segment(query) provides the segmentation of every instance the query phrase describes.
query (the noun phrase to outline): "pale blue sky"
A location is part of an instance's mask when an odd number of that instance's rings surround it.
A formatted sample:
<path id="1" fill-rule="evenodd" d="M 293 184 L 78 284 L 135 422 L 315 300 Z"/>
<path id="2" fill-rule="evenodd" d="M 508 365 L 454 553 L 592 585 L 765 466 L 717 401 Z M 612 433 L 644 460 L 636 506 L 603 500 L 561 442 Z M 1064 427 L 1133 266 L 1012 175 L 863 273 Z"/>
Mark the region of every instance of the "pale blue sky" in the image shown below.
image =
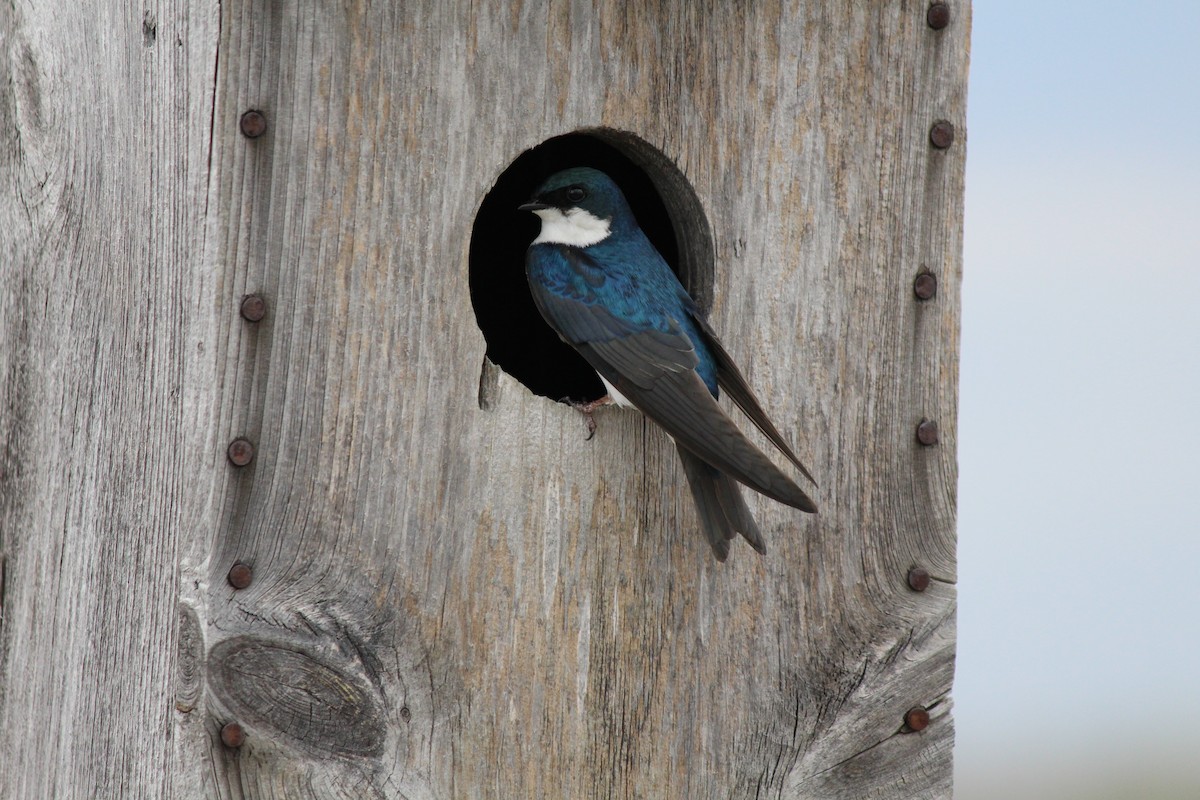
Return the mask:
<path id="1" fill-rule="evenodd" d="M 1200 188 L 1200 2 L 1068 3 L 981 0 L 975 3 L 970 74 L 959 450 L 959 653 L 955 689 L 957 798 L 1200 797 Z"/>

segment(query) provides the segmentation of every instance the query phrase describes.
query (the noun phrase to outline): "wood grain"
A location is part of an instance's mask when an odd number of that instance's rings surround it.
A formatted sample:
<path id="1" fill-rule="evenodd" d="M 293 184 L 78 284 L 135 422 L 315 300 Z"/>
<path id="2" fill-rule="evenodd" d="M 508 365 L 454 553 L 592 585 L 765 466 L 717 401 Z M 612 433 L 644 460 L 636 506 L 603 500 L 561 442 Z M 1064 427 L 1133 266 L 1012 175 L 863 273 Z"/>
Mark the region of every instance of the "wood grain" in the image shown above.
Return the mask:
<path id="1" fill-rule="evenodd" d="M 957 383 L 969 5 L 954 2 L 951 26 L 931 31 L 922 4 L 509 2 L 126 5 L 106 0 L 81 9 L 22 2 L 0 8 L 0 40 L 12 80 L 0 83 L 0 241 L 6 261 L 1 279 L 0 650 L 0 797 L 941 797 L 951 795 Z M 600 127 L 638 136 L 676 164 L 707 212 L 716 259 L 712 321 L 771 413 L 820 481 L 817 518 L 750 497 L 769 549 L 765 558 L 739 546 L 724 566 L 711 559 L 670 441 L 632 412 L 603 410 L 590 443 L 576 414 L 485 368 L 468 292 L 467 250 L 474 215 L 496 177 L 523 151 L 558 133 Z M 234 469 L 224 449 L 238 435 L 255 443 L 254 461 Z M 251 291 L 267 299 L 266 319 L 247 324 L 237 307 Z M 243 138 L 237 120 L 253 107 L 269 121 L 263 137 Z M 941 118 L 957 128 L 949 150 L 931 148 L 928 129 Z M 937 297 L 920 302 L 911 286 L 922 269 L 938 276 Z M 916 704 L 930 708 L 929 727 L 907 733 L 903 714 Z M 225 575 L 240 560 L 254 570 L 249 587 L 234 590 Z M 240 749 L 223 746 L 218 731 L 233 720 L 247 732 Z M 940 443 L 922 447 L 914 433 L 923 418 L 938 422 Z M 904 579 L 914 565 L 934 575 L 928 591 L 913 593 Z"/>
<path id="2" fill-rule="evenodd" d="M 174 700 L 180 555 L 189 539 L 205 535 L 207 503 L 199 458 L 211 420 L 196 413 L 194 400 L 211 392 L 212 360 L 196 361 L 200 329 L 212 317 L 197 256 L 203 241 L 217 10 L 205 5 L 101 3 L 83 6 L 19 2 L 0 7 L 0 52 L 4 61 L 0 92 L 0 493 L 0 556 L 3 566 L 0 625 L 0 795 L 7 798 L 150 797 L 166 793 L 178 713 Z"/>

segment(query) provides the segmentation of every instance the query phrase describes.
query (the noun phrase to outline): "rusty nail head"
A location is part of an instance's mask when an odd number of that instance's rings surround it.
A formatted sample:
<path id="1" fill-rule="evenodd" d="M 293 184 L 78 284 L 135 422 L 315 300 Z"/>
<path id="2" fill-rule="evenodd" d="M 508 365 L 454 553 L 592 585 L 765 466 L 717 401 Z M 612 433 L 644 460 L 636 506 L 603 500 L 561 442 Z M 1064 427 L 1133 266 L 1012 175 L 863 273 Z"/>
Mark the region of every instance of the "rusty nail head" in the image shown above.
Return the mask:
<path id="1" fill-rule="evenodd" d="M 248 138 L 254 139 L 260 137 L 266 132 L 267 122 L 263 113 L 258 110 L 252 109 L 247 111 L 241 116 L 239 125 L 242 134 Z"/>
<path id="2" fill-rule="evenodd" d="M 236 589 L 245 589 L 251 584 L 253 575 L 251 567 L 245 563 L 237 562 L 230 569 L 227 576 L 228 583 Z"/>
<path id="3" fill-rule="evenodd" d="M 929 587 L 931 579 L 930 573 L 926 569 L 918 567 L 911 568 L 907 575 L 907 582 L 910 588 L 917 592 L 923 592 Z"/>
<path id="4" fill-rule="evenodd" d="M 237 722 L 231 722 L 226 724 L 221 728 L 220 737 L 224 745 L 230 748 L 238 748 L 242 746 L 245 740 L 245 733 L 242 727 Z"/>
<path id="5" fill-rule="evenodd" d="M 914 732 L 918 732 L 926 728 L 930 721 L 929 711 L 924 706 L 915 706 L 905 713 L 904 721 L 907 728 Z"/>
<path id="6" fill-rule="evenodd" d="M 949 4 L 942 2 L 932 2 L 928 8 L 927 13 L 927 23 L 929 27 L 935 30 L 941 30 L 947 27 L 950 21 L 951 16 Z"/>
<path id="7" fill-rule="evenodd" d="M 929 138 L 933 146 L 939 149 L 946 149 L 950 147 L 954 140 L 954 126 L 948 121 L 944 120 L 940 120 L 933 125 L 930 131 Z"/>
<path id="8" fill-rule="evenodd" d="M 936 296 L 937 288 L 937 279 L 932 273 L 924 272 L 916 276 L 914 283 L 914 292 L 917 298 L 921 300 L 928 300 Z"/>
<path id="9" fill-rule="evenodd" d="M 259 322 L 266 316 L 266 304 L 264 298 L 257 294 L 249 294 L 244 297 L 241 303 L 240 309 L 240 313 L 243 318 L 250 322 Z"/>
<path id="10" fill-rule="evenodd" d="M 238 438 L 231 442 L 227 449 L 227 455 L 228 459 L 234 466 L 243 467 L 249 464 L 253 458 L 255 453 L 253 444 L 244 438 Z"/>
<path id="11" fill-rule="evenodd" d="M 929 446 L 936 445 L 939 440 L 938 428 L 936 422 L 929 420 L 924 420 L 918 425 L 917 432 L 917 438 L 920 443 L 925 446 Z"/>

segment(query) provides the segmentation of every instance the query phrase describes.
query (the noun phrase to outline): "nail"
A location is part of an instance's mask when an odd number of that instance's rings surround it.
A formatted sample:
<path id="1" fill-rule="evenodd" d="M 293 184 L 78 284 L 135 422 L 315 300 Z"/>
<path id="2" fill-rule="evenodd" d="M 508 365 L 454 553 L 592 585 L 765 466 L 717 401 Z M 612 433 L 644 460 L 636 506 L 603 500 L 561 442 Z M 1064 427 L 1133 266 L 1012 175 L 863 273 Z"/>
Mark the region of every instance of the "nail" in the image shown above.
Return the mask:
<path id="1" fill-rule="evenodd" d="M 929 136 L 931 142 L 934 147 L 940 149 L 946 149 L 950 147 L 954 140 L 954 126 L 948 121 L 942 120 L 937 122 L 932 126 Z"/>
<path id="2" fill-rule="evenodd" d="M 925 272 L 920 274 L 915 278 L 914 285 L 914 292 L 917 297 L 922 300 L 929 300 L 936 296 L 937 288 L 937 278 L 931 273 Z"/>
<path id="3" fill-rule="evenodd" d="M 929 587 L 931 579 L 930 573 L 925 569 L 918 567 L 911 568 L 907 575 L 907 582 L 911 589 L 917 592 L 923 592 Z"/>
<path id="4" fill-rule="evenodd" d="M 236 749 L 241 747 L 245 740 L 245 733 L 242 727 L 237 722 L 231 722 L 224 725 L 220 732 L 220 736 L 221 740 L 225 746 Z"/>
<path id="5" fill-rule="evenodd" d="M 939 440 L 939 436 L 937 424 L 933 421 L 929 420 L 924 420 L 918 426 L 916 434 L 919 442 L 925 446 L 932 446 L 938 444 Z"/>
<path id="6" fill-rule="evenodd" d="M 918 732 L 924 729 L 928 726 L 930 719 L 928 710 L 922 706 L 914 706 L 905 714 L 904 721 L 907 728 L 914 732 Z"/>
<path id="7" fill-rule="evenodd" d="M 406 705 L 401 707 L 400 712 L 401 717 L 404 722 L 409 722 L 411 718 L 411 711 Z"/>
<path id="8" fill-rule="evenodd" d="M 257 294 L 248 294 L 243 299 L 240 308 L 240 313 L 243 318 L 250 322 L 259 322 L 265 317 L 266 311 L 266 304 L 264 298 Z"/>
<path id="9" fill-rule="evenodd" d="M 239 125 L 242 134 L 248 138 L 254 139 L 261 136 L 266 132 L 267 124 L 266 118 L 261 111 L 252 109 L 247 111 L 241 116 Z"/>
<path id="10" fill-rule="evenodd" d="M 234 466 L 243 467 L 249 464 L 254 457 L 255 451 L 253 444 L 244 438 L 238 438 L 231 442 L 227 449 L 227 455 L 228 459 Z"/>
<path id="11" fill-rule="evenodd" d="M 948 4 L 944 2 L 935 2 L 930 4 L 927 11 L 927 23 L 933 30 L 942 30 L 949 24 L 951 17 L 950 8 Z"/>
<path id="12" fill-rule="evenodd" d="M 230 569 L 227 576 L 228 583 L 237 590 L 245 589 L 251 584 L 253 575 L 251 567 L 245 563 L 237 562 Z"/>

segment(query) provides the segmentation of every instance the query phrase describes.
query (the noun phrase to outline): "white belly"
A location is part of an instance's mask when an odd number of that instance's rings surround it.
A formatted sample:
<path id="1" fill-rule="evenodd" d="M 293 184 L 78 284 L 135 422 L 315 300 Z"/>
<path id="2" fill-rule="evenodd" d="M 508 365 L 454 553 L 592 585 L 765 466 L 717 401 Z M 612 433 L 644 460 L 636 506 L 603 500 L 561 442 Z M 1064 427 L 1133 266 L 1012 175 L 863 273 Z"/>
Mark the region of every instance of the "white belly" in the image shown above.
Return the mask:
<path id="1" fill-rule="evenodd" d="M 633 404 L 625 397 L 608 381 L 597 373 L 607 390 L 609 396 L 616 405 L 620 407 L 634 408 Z"/>

